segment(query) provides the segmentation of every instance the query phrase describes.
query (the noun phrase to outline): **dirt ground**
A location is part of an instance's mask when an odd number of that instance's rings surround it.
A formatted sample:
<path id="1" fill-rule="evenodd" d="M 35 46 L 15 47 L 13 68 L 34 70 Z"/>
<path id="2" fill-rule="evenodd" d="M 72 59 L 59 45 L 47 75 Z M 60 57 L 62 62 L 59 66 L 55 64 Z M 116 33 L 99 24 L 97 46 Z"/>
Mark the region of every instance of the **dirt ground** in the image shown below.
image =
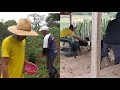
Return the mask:
<path id="1" fill-rule="evenodd" d="M 70 78 L 85 75 L 83 74 L 87 74 L 90 73 L 91 67 L 90 69 L 91 65 L 90 67 L 91 61 L 91 52 L 92 51 L 88 52 L 86 47 L 83 48 L 85 49 L 81 49 L 81 55 L 78 55 L 75 59 L 73 56 L 69 57 L 66 57 L 63 51 L 61 51 L 60 62 L 60 78 Z M 101 65 L 102 70 L 103 69 L 107 67 L 112 66 L 114 63 L 113 53 L 112 50 L 109 52 L 109 56 L 111 57 L 107 58 L 105 57 Z"/>

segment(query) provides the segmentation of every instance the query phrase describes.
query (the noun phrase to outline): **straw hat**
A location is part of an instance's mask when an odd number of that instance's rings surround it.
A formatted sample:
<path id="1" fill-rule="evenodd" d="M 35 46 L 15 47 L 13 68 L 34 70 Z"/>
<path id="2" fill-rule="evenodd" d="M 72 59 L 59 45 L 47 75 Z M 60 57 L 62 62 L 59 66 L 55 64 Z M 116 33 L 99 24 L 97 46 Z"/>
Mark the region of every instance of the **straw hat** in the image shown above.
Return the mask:
<path id="1" fill-rule="evenodd" d="M 46 26 L 42 26 L 40 30 L 38 31 L 46 30 L 44 31 L 49 31 L 49 28 Z"/>
<path id="2" fill-rule="evenodd" d="M 23 18 L 19 19 L 19 20 L 17 24 L 18 25 L 15 25 L 8 27 L 8 30 L 13 33 L 17 35 L 26 36 L 38 36 L 39 34 L 32 30 L 31 29 L 31 23 L 29 19 L 30 18 Z"/>

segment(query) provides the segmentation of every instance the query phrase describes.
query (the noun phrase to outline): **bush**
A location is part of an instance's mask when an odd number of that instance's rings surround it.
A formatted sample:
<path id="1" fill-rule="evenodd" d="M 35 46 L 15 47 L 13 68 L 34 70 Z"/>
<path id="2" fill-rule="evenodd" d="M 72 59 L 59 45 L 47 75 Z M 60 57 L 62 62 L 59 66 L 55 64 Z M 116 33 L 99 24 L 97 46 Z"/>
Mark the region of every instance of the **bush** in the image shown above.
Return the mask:
<path id="1" fill-rule="evenodd" d="M 29 54 L 28 59 L 30 62 L 35 63 L 36 59 L 35 53 L 33 52 Z"/>
<path id="2" fill-rule="evenodd" d="M 28 60 L 32 62 L 37 64 L 39 70 L 38 71 L 36 75 L 33 75 L 31 76 L 26 73 L 25 72 L 25 77 L 27 78 L 31 77 L 29 78 L 44 78 L 48 77 L 48 74 L 46 66 L 46 58 L 42 57 L 41 56 L 42 51 L 43 47 L 42 48 L 43 44 L 43 35 L 39 32 L 38 31 L 39 35 L 40 36 L 34 37 L 27 37 L 26 40 L 26 46 L 25 50 L 26 48 L 26 53 L 25 57 L 29 59 Z M 60 31 L 58 27 L 51 27 L 50 29 L 50 33 L 54 36 L 57 48 L 59 48 L 60 43 L 59 40 L 60 36 L 59 38 L 59 31 Z M 60 66 L 59 67 L 60 61 L 59 57 L 61 56 L 58 55 L 55 61 L 55 66 L 58 70 Z"/>
<path id="3" fill-rule="evenodd" d="M 40 35 L 37 37 L 27 37 L 26 42 L 26 58 L 30 58 L 28 59 L 33 58 L 35 58 L 37 60 L 39 60 L 39 57 L 38 57 L 42 50 L 42 46 L 41 48 L 42 44 L 41 45 L 42 41 L 42 36 Z M 34 60 L 35 59 L 33 59 L 33 60 Z"/>

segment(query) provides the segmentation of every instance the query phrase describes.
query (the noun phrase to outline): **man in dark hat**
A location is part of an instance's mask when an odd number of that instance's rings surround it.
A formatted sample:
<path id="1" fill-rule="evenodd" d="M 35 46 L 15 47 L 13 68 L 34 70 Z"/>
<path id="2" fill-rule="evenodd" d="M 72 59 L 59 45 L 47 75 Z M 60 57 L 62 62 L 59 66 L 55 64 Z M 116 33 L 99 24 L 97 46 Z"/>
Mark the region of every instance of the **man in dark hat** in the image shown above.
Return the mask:
<path id="1" fill-rule="evenodd" d="M 116 15 L 116 19 L 113 20 L 109 22 L 107 27 L 105 37 L 103 39 L 103 47 L 101 53 L 101 62 L 103 58 L 108 55 L 108 51 L 109 47 L 111 47 L 114 53 L 114 57 L 115 61 L 114 64 L 119 64 L 120 60 L 120 13 L 119 11 Z"/>

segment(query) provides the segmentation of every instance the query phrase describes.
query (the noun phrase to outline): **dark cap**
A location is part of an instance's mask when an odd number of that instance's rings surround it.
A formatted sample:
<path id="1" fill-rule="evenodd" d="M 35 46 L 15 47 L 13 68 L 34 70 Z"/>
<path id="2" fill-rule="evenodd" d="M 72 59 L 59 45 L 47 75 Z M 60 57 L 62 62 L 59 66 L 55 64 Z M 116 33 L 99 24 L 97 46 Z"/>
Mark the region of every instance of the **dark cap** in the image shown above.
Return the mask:
<path id="1" fill-rule="evenodd" d="M 72 29 L 74 28 L 72 24 L 71 24 L 69 28 L 73 28 Z"/>

